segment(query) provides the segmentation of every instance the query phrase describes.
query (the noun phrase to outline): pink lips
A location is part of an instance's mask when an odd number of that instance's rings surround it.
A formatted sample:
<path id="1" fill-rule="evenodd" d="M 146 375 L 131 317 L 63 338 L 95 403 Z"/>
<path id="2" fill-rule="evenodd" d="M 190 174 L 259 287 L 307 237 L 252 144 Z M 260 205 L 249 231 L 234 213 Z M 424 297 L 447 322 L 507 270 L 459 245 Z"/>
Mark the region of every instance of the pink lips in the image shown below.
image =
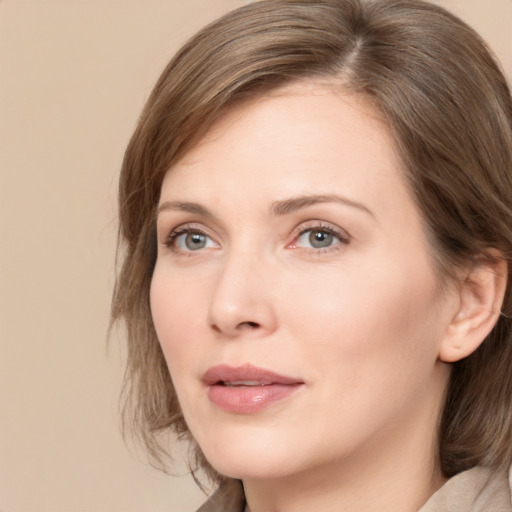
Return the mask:
<path id="1" fill-rule="evenodd" d="M 219 365 L 211 368 L 204 374 L 203 381 L 206 385 L 208 390 L 208 396 L 211 402 L 226 411 L 244 414 L 254 413 L 264 409 L 272 404 L 288 397 L 301 388 L 304 382 L 298 379 L 280 375 L 273 372 L 249 365 L 237 367 L 232 367 L 225 365 Z"/>

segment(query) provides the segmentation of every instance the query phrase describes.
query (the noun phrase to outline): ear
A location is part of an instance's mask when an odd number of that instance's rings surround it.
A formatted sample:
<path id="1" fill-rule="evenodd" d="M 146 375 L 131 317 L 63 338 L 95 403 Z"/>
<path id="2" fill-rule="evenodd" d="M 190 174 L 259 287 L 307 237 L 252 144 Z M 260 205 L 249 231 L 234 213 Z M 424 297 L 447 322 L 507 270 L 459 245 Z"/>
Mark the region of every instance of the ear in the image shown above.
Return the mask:
<path id="1" fill-rule="evenodd" d="M 459 284 L 457 311 L 453 316 L 439 348 L 439 360 L 450 363 L 458 361 L 468 356 L 478 348 L 494 327 L 499 317 L 506 288 L 507 280 L 507 263 L 499 251 L 489 250 L 491 258 L 482 259 L 473 264 Z"/>

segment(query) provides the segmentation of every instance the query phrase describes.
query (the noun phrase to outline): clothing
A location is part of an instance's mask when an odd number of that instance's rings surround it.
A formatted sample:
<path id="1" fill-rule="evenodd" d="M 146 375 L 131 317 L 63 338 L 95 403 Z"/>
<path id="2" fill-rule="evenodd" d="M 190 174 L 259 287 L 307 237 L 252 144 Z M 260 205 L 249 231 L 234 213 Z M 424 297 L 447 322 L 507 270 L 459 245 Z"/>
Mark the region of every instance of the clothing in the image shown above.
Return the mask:
<path id="1" fill-rule="evenodd" d="M 509 474 L 492 474 L 488 469 L 477 467 L 459 474 L 450 479 L 442 488 L 438 490 L 418 512 L 512 512 L 512 467 Z M 226 480 L 217 491 L 197 512 L 244 512 L 245 502 L 242 486 L 239 481 L 233 480 Z"/>
<path id="2" fill-rule="evenodd" d="M 227 479 L 220 485 L 218 489 L 196 512 L 244 512 L 245 504 L 245 500 L 242 486 L 239 480 Z"/>
<path id="3" fill-rule="evenodd" d="M 508 475 L 504 474 L 494 475 L 487 469 L 476 467 L 453 477 L 429 499 L 419 512 L 512 512 L 512 467 Z"/>

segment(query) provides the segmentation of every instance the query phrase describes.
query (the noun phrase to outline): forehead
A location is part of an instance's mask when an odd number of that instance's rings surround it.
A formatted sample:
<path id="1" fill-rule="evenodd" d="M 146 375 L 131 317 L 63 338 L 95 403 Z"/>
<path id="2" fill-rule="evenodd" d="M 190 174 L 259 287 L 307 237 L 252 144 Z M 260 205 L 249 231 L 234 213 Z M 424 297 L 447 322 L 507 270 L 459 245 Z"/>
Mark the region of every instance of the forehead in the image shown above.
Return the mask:
<path id="1" fill-rule="evenodd" d="M 344 93 L 329 85 L 314 83 L 302 83 L 271 91 L 264 96 L 248 100 L 232 107 L 219 118 L 201 140 L 174 165 L 165 176 L 162 188 L 162 200 L 168 200 L 165 196 L 179 193 L 205 197 L 221 192 L 245 197 L 247 201 L 258 192 L 265 191 L 273 195 L 272 200 L 278 200 L 290 195 L 331 192 L 332 187 L 342 188 L 336 192 L 359 195 L 364 191 L 376 190 L 386 181 L 391 188 L 403 188 L 401 162 L 395 150 L 394 141 L 381 114 L 364 96 Z"/>

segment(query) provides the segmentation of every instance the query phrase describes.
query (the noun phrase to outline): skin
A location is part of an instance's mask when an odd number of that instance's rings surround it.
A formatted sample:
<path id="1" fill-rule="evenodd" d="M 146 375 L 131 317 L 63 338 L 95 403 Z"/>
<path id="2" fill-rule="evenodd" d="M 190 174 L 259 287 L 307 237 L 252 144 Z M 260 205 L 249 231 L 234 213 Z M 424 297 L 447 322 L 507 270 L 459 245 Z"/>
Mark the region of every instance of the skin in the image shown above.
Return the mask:
<path id="1" fill-rule="evenodd" d="M 162 186 L 157 228 L 158 254 L 150 293 L 153 319 L 188 426 L 209 462 L 221 473 L 242 480 L 251 512 L 289 512 L 341 510 L 415 512 L 443 482 L 438 472 L 435 431 L 449 376 L 449 365 L 440 361 L 440 350 L 453 330 L 453 321 L 460 309 L 460 295 L 456 288 L 440 291 L 419 212 L 403 180 L 403 173 L 390 134 L 376 111 L 363 98 L 338 92 L 330 87 L 312 83 L 292 86 L 238 106 L 224 115 L 192 150 L 167 173 Z M 219 364 L 238 366 L 246 363 L 300 379 L 305 383 L 297 393 L 254 414 L 229 413 L 212 404 L 201 379 L 206 369 Z M 275 211 L 275 203 L 297 197 L 330 195 L 344 199 L 315 202 Z M 324 239 L 325 247 L 312 246 L 311 232 Z M 200 205 L 183 209 L 176 202 Z M 194 245 L 194 232 L 205 237 Z"/>

